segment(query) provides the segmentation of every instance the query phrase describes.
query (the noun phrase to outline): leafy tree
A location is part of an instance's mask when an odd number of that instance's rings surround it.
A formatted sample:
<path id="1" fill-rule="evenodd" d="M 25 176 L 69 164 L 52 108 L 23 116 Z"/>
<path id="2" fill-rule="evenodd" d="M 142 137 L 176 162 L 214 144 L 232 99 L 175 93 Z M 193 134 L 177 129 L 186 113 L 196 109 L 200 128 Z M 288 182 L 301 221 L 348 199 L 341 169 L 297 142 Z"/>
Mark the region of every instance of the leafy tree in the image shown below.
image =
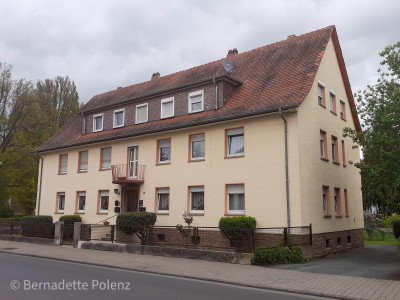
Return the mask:
<path id="1" fill-rule="evenodd" d="M 400 212 L 400 42 L 386 47 L 380 54 L 383 59 L 381 63 L 383 69 L 378 71 L 380 76 L 375 85 L 368 85 L 364 91 L 359 91 L 357 95 L 358 104 L 357 109 L 362 120 L 362 132 L 357 132 L 348 127 L 344 131 L 344 136 L 349 136 L 358 144 L 362 147 L 363 155 L 363 160 L 357 165 L 360 169 L 362 178 L 362 186 L 364 205 L 369 206 L 374 205 L 378 207 L 380 213 L 387 215 Z"/>

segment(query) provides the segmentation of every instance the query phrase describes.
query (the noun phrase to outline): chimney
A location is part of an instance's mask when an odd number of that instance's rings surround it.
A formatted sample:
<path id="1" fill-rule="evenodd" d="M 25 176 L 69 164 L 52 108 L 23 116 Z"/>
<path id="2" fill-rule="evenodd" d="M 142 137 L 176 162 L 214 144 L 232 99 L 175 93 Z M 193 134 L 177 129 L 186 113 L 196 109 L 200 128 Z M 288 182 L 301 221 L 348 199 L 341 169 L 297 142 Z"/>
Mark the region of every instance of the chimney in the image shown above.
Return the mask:
<path id="1" fill-rule="evenodd" d="M 238 50 L 235 48 L 233 49 L 228 51 L 227 58 L 231 57 L 238 54 Z"/>
<path id="2" fill-rule="evenodd" d="M 160 78 L 160 73 L 158 72 L 154 73 L 153 72 L 151 79 L 152 80 L 158 78 Z"/>

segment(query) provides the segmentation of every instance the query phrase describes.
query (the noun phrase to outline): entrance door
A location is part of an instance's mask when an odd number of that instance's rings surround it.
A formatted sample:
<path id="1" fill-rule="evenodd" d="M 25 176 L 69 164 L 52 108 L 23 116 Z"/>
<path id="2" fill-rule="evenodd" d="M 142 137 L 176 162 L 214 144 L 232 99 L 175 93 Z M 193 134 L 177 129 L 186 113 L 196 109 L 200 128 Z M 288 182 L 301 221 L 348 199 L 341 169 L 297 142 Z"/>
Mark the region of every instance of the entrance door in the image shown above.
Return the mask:
<path id="1" fill-rule="evenodd" d="M 137 178 L 138 176 L 138 147 L 136 146 L 132 147 L 131 146 L 128 150 L 128 174 L 129 178 Z"/>
<path id="2" fill-rule="evenodd" d="M 127 190 L 126 201 L 127 206 L 126 208 L 127 212 L 133 212 L 138 211 L 138 190 L 129 190 L 128 192 Z"/>

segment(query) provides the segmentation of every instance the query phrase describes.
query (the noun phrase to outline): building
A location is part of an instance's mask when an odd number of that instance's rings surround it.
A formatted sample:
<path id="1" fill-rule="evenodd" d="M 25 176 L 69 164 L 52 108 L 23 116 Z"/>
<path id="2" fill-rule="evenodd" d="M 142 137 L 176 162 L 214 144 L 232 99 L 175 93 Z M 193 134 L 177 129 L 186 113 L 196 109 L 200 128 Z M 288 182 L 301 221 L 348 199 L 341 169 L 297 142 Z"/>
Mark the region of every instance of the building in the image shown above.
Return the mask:
<path id="1" fill-rule="evenodd" d="M 231 49 L 226 58 L 165 76 L 154 73 L 151 80 L 94 96 L 66 125 L 37 150 L 41 157 L 38 195 L 36 211 L 42 215 L 52 215 L 56 221 L 62 214 L 81 214 L 84 223 L 96 223 L 115 215 L 118 210 L 122 212 L 144 210 L 158 213 L 157 225 L 175 225 L 183 222 L 182 213 L 186 211 L 194 215 L 194 226 L 216 226 L 222 216 L 250 215 L 256 218 L 260 227 L 279 227 L 313 225 L 313 234 L 328 244 L 335 240 L 340 247 L 342 235 L 353 246 L 361 246 L 363 224 L 361 182 L 358 169 L 347 162 L 359 162 L 359 151 L 352 148 L 352 141 L 342 137 L 343 127 L 361 129 L 336 30 L 333 25 L 301 36 L 291 35 L 285 40 L 243 53 Z"/>

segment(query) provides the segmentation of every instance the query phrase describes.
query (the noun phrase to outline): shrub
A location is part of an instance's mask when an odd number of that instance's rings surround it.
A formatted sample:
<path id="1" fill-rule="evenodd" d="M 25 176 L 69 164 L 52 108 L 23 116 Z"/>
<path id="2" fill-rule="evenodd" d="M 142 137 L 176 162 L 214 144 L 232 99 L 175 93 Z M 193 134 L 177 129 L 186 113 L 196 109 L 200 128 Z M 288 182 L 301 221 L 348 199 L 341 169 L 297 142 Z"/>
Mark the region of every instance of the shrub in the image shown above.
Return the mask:
<path id="1" fill-rule="evenodd" d="M 371 240 L 374 234 L 374 233 L 379 232 L 381 228 L 380 227 L 381 221 L 375 214 L 367 213 L 369 212 L 364 212 L 364 229 L 366 233 L 369 240 Z"/>
<path id="2" fill-rule="evenodd" d="M 81 222 L 82 220 L 81 216 L 79 215 L 64 215 L 59 218 L 59 221 L 63 221 L 64 222 L 63 231 L 63 239 L 66 240 L 73 240 L 74 229 L 74 225 L 72 225 L 76 222 Z"/>
<path id="3" fill-rule="evenodd" d="M 80 215 L 64 215 L 59 218 L 59 221 L 63 221 L 65 225 L 66 224 L 74 224 L 76 222 L 81 222 L 82 220 L 82 219 Z"/>
<path id="4" fill-rule="evenodd" d="M 256 249 L 253 253 L 252 263 L 258 265 L 264 265 L 285 264 L 291 263 L 293 264 L 304 263 L 309 260 L 304 256 L 302 249 L 297 246 L 292 248 L 284 247 L 261 247 Z"/>
<path id="5" fill-rule="evenodd" d="M 400 220 L 396 220 L 398 221 L 394 221 L 393 224 L 393 232 L 396 239 L 398 239 L 400 236 Z"/>
<path id="6" fill-rule="evenodd" d="M 38 237 L 54 237 L 54 227 L 53 220 L 52 216 L 26 216 L 21 219 L 21 233 L 23 236 Z"/>
<path id="7" fill-rule="evenodd" d="M 382 227 L 387 228 L 392 228 L 395 221 L 400 221 L 400 216 L 398 215 L 393 215 L 391 216 L 390 216 L 382 220 L 381 223 Z"/>
<path id="8" fill-rule="evenodd" d="M 233 246 L 239 251 L 243 251 L 244 247 L 245 247 L 244 243 L 247 238 L 252 237 L 255 230 L 257 223 L 255 217 L 245 216 L 238 217 L 222 217 L 219 222 L 219 228 L 222 234 L 227 238 L 228 238 L 232 246 Z"/>
<path id="9" fill-rule="evenodd" d="M 118 229 L 129 235 L 136 234 L 143 244 L 147 241 L 147 235 L 149 227 L 155 224 L 157 217 L 155 213 L 147 212 L 128 212 L 130 213 L 121 214 L 117 216 L 116 223 Z"/>

